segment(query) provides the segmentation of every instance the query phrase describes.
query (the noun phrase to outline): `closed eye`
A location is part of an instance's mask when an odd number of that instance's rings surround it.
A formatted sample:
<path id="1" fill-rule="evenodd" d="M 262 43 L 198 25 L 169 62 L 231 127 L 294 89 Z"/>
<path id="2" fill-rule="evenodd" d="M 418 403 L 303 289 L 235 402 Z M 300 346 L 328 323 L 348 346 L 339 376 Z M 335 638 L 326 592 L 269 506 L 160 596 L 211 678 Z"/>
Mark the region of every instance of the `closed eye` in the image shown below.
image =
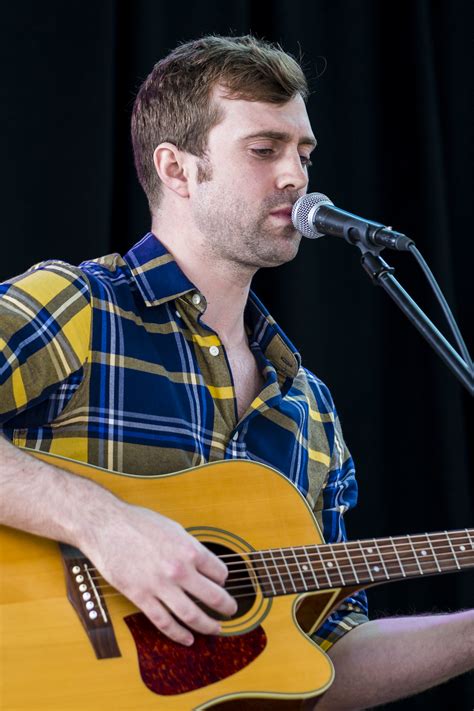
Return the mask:
<path id="1" fill-rule="evenodd" d="M 274 153 L 274 149 L 270 148 L 261 148 L 257 149 L 252 149 L 252 152 L 258 155 L 258 156 L 265 157 L 270 155 Z"/>
<path id="2" fill-rule="evenodd" d="M 251 151 L 260 158 L 270 157 L 275 154 L 275 150 L 271 148 L 255 148 Z M 312 161 L 308 156 L 300 155 L 300 159 L 303 166 L 308 168 L 312 166 Z"/>

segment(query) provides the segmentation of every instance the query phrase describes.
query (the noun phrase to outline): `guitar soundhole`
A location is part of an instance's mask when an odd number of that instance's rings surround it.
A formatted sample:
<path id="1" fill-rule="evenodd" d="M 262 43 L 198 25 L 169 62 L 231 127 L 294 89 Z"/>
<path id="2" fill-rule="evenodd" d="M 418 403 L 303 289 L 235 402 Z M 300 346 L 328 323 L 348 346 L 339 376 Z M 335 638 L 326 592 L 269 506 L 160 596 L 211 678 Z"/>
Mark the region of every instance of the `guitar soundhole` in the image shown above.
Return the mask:
<path id="1" fill-rule="evenodd" d="M 256 595 L 255 586 L 248 569 L 248 563 L 231 549 L 219 544 L 212 542 L 203 542 L 204 545 L 216 555 L 222 558 L 223 562 L 228 566 L 229 574 L 225 584 L 225 588 L 236 601 L 238 606 L 236 613 L 230 618 L 224 616 L 208 607 L 202 603 L 198 602 L 199 606 L 212 618 L 220 620 L 235 619 L 240 617 L 247 613 L 252 607 L 254 603 Z"/>

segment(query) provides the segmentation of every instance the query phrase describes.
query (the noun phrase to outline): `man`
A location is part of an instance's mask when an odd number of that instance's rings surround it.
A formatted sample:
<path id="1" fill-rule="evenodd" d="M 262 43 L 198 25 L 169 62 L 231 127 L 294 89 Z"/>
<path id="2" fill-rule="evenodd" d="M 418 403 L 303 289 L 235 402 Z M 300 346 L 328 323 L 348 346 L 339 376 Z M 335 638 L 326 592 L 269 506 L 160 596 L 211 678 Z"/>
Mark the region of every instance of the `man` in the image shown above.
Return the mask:
<path id="1" fill-rule="evenodd" d="M 342 514 L 355 503 L 356 487 L 352 464 L 327 387 L 301 366 L 299 355 L 250 290 L 250 282 L 257 269 L 281 264 L 295 257 L 301 239 L 290 220 L 291 206 L 307 189 L 310 154 L 316 143 L 304 105 L 308 87 L 297 62 L 279 49 L 251 38 L 207 38 L 182 45 L 157 65 L 139 90 L 131 122 L 136 168 L 150 205 L 153 229 L 123 259 L 116 254 L 75 267 L 58 262 L 47 262 L 2 286 L 0 302 L 0 342 L 2 346 L 0 410 L 4 433 L 9 440 L 108 468 L 143 475 L 170 472 L 214 460 L 238 457 L 268 462 L 293 481 L 310 502 L 329 542 L 345 538 Z M 8 525 L 72 544 L 84 551 L 110 583 L 135 603 L 165 635 L 186 646 L 193 643 L 192 631 L 217 635 L 220 625 L 193 602 L 193 596 L 224 615 L 231 615 L 237 607 L 223 587 L 227 573 L 225 565 L 177 524 L 157 513 L 127 504 L 91 482 L 37 462 L 4 439 L 0 441 L 1 471 L 4 480 L 3 521 Z M 417 692 L 472 668 L 474 656 L 474 613 L 367 622 L 364 593 L 346 600 L 314 636 L 336 664 L 336 679 L 317 709 L 363 709 Z"/>

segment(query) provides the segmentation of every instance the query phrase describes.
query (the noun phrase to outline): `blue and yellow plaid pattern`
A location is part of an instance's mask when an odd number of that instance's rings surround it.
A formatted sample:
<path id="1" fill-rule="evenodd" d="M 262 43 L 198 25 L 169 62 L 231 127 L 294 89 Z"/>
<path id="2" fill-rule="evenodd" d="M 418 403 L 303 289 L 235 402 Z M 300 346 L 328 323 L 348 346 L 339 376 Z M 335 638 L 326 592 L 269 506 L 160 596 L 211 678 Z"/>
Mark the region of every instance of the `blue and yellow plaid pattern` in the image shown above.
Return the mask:
<path id="1" fill-rule="evenodd" d="M 345 539 L 343 513 L 356 503 L 357 489 L 352 460 L 346 448 L 330 393 L 324 384 L 301 365 L 300 355 L 254 294 L 250 294 L 245 315 L 250 346 L 265 380 L 263 389 L 239 422 L 232 378 L 224 348 L 217 334 L 201 320 L 207 304 L 158 239 L 150 232 L 123 257 L 115 254 L 73 266 L 56 260 L 40 263 L 24 274 L 0 285 L 0 426 L 11 442 L 111 469 L 141 475 L 167 473 L 218 460 L 241 458 L 265 463 L 285 474 L 307 498 L 315 513 L 328 543 Z M 346 631 L 366 619 L 366 596 L 361 592 L 345 602 L 313 637 L 326 649 Z"/>

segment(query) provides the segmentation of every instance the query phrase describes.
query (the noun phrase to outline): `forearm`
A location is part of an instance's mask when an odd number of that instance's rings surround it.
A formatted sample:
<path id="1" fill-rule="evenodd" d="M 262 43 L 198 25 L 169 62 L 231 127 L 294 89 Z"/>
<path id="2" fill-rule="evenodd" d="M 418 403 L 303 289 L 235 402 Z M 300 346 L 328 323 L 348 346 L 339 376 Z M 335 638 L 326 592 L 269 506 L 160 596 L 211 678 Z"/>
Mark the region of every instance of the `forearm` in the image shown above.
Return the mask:
<path id="1" fill-rule="evenodd" d="M 120 501 L 105 489 L 83 477 L 74 475 L 45 463 L 25 453 L 0 436 L 0 522 L 6 525 L 24 530 L 28 532 L 75 545 L 79 547 L 85 542 L 87 532 L 100 511 L 103 517 L 105 510 L 111 512 L 121 505 Z"/>
<path id="2" fill-rule="evenodd" d="M 177 523 L 153 510 L 126 503 L 88 479 L 49 466 L 17 449 L 0 436 L 0 479 L 2 490 L 0 509 L 0 521 L 9 526 L 75 545 L 86 555 L 109 583 L 136 604 L 162 632 L 172 639 L 183 644 L 191 644 L 193 640 L 189 627 L 203 634 L 217 634 L 221 628 L 219 622 L 205 613 L 195 602 L 195 597 L 225 617 L 235 613 L 238 606 L 224 587 L 227 571 L 226 565 Z"/>
<path id="3" fill-rule="evenodd" d="M 474 668 L 474 610 L 447 615 L 380 619 L 363 624 L 347 634 L 330 650 L 329 654 L 334 664 L 336 673 L 334 683 L 317 705 L 317 711 L 353 711 L 372 707 L 418 693 Z"/>

